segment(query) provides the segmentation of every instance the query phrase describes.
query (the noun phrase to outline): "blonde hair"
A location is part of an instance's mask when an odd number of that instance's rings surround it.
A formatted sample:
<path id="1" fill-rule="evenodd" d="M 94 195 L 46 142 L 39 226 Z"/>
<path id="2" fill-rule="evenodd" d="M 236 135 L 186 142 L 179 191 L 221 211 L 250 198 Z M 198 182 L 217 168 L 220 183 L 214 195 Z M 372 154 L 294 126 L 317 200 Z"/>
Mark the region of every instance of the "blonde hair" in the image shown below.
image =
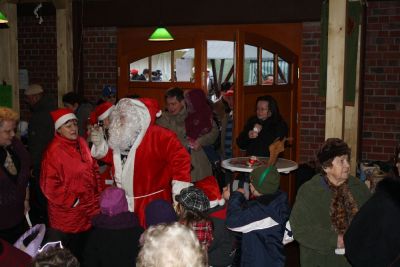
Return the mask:
<path id="1" fill-rule="evenodd" d="M 1 127 L 4 121 L 17 121 L 19 117 L 17 113 L 11 109 L 6 107 L 0 107 L 0 127 Z"/>
<path id="2" fill-rule="evenodd" d="M 207 267 L 207 256 L 206 252 L 202 247 L 195 233 L 189 228 L 177 222 L 169 225 L 162 224 L 150 227 L 144 233 L 142 237 L 143 241 L 143 245 L 139 253 L 136 264 L 137 267 Z"/>

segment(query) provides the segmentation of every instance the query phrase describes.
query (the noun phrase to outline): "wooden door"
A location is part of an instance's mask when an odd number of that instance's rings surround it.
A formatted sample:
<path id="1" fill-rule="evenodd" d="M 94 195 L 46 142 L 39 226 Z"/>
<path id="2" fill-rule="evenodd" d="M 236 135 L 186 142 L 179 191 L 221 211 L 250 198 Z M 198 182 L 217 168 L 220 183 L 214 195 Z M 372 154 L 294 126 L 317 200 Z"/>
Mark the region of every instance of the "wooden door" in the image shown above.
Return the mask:
<path id="1" fill-rule="evenodd" d="M 255 105 L 257 97 L 265 95 L 270 95 L 275 98 L 278 103 L 280 113 L 289 126 L 289 137 L 294 137 L 294 139 L 284 152 L 282 157 L 296 161 L 296 149 L 298 142 L 296 139 L 297 135 L 297 101 L 298 69 L 298 56 L 294 53 L 285 47 L 268 38 L 251 33 L 241 31 L 237 31 L 236 36 L 236 53 L 235 104 L 234 116 L 235 120 L 234 136 L 237 137 L 240 133 L 249 117 L 255 115 Z M 289 195 L 289 201 L 293 204 L 295 193 L 295 183 L 293 174 L 286 175 L 282 174 L 281 186 Z M 273 78 L 273 82 L 264 82 L 263 78 L 268 75 L 263 74 L 263 66 L 266 62 L 264 54 L 271 55 L 272 59 Z M 246 81 L 246 64 L 251 60 L 255 61 L 256 68 L 254 81 Z M 234 150 L 236 156 L 245 154 L 235 145 Z M 282 67 L 287 68 L 282 71 Z M 254 54 L 249 56 L 245 54 Z"/>

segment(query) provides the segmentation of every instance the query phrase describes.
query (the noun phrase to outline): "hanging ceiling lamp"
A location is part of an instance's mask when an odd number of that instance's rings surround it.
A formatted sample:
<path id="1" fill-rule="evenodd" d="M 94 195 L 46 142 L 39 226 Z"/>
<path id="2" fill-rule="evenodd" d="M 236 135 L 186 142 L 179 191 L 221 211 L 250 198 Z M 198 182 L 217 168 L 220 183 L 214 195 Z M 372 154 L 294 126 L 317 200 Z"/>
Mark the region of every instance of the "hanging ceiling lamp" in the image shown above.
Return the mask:
<path id="1" fill-rule="evenodd" d="M 175 39 L 172 36 L 165 27 L 164 27 L 160 25 L 164 25 L 162 22 L 163 13 L 163 9 L 162 4 L 163 4 L 162 0 L 159 0 L 158 3 L 158 12 L 159 12 L 158 16 L 159 22 L 158 26 L 148 39 L 148 41 L 171 41 Z"/>
<path id="2" fill-rule="evenodd" d="M 4 24 L 8 23 L 8 20 L 4 14 L 0 11 L 0 24 L 3 24 L 4 22 Z"/>
<path id="3" fill-rule="evenodd" d="M 171 41 L 175 39 L 171 35 L 166 28 L 162 27 L 158 27 L 150 36 L 148 39 L 150 41 Z"/>

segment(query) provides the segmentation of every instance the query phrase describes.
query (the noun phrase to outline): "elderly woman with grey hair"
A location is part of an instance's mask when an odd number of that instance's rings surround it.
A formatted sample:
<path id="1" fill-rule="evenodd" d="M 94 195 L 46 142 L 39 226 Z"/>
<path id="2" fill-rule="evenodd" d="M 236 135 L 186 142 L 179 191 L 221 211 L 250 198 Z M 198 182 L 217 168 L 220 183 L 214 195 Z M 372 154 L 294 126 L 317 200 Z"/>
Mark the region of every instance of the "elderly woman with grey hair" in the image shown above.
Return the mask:
<path id="1" fill-rule="evenodd" d="M 317 155 L 320 172 L 299 188 L 290 218 L 290 222 L 295 239 L 300 243 L 300 260 L 302 266 L 346 267 L 351 266 L 344 255 L 345 251 L 343 236 L 350 224 L 354 216 L 370 195 L 368 188 L 358 179 L 350 175 L 350 165 L 349 161 L 350 153 L 350 149 L 346 143 L 342 140 L 337 138 L 328 138 L 321 147 Z"/>
<path id="2" fill-rule="evenodd" d="M 30 174 L 30 158 L 28 153 L 19 139 L 15 135 L 15 130 L 18 119 L 18 114 L 9 108 L 4 107 L 0 107 L 0 219 L 0 238 L 13 243 L 28 229 L 28 225 L 25 219 L 25 214 L 29 209 L 29 198 L 28 181 Z"/>
<path id="3" fill-rule="evenodd" d="M 207 256 L 206 252 L 201 245 L 195 233 L 188 227 L 177 222 L 169 225 L 162 224 L 148 228 L 144 233 L 142 237 L 143 246 L 138 256 L 136 264 L 137 267 L 207 267 Z"/>

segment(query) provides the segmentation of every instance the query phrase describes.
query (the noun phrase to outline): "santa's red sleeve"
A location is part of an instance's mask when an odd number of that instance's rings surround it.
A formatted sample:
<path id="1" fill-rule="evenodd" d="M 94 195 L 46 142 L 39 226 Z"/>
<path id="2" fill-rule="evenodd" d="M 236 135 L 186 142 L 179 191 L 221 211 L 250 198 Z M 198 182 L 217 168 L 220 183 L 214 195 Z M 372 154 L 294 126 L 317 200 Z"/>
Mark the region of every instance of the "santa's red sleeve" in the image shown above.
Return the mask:
<path id="1" fill-rule="evenodd" d="M 190 174 L 191 166 L 191 160 L 190 155 L 186 149 L 179 140 L 176 136 L 176 134 L 171 131 L 167 131 L 164 137 L 167 141 L 166 146 L 166 157 L 168 160 L 168 165 L 170 169 L 172 178 L 172 188 L 173 200 L 175 195 L 180 193 L 181 189 L 185 188 L 191 185 L 191 178 Z"/>

